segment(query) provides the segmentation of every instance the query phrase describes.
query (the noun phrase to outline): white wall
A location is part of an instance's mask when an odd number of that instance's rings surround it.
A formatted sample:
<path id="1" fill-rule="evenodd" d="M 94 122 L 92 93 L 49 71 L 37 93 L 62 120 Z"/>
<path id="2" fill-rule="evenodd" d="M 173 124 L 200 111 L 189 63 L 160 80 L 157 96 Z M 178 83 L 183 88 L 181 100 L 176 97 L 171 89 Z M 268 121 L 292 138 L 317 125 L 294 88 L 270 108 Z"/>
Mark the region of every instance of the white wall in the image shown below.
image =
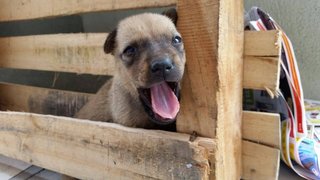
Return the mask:
<path id="1" fill-rule="evenodd" d="M 253 6 L 258 6 L 268 13 L 280 24 L 291 40 L 295 50 L 300 71 L 305 98 L 320 100 L 320 0 L 244 0 L 246 10 Z"/>

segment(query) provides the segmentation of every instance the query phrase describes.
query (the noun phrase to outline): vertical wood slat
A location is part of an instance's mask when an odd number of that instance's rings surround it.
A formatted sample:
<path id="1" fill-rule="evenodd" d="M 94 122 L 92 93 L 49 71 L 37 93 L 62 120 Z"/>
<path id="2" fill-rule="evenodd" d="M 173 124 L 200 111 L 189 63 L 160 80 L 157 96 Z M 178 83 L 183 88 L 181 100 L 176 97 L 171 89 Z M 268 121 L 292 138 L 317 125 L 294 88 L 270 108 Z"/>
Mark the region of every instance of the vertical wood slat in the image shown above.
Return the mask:
<path id="1" fill-rule="evenodd" d="M 216 177 L 218 179 L 240 179 L 242 161 L 241 153 L 242 151 L 241 144 L 242 98 L 243 86 L 242 82 L 243 74 L 243 59 L 244 45 L 243 14 L 244 10 L 243 5 L 243 0 L 220 0 L 219 28 L 218 51 L 218 83 L 219 88 L 217 91 L 217 103 L 218 107 L 217 110 L 218 114 L 217 119 L 217 128 L 216 126 L 217 135 L 218 149 L 215 155 L 216 159 L 215 165 Z"/>
<path id="2" fill-rule="evenodd" d="M 177 124 L 178 131 L 191 133 L 195 130 L 200 136 L 215 137 L 216 120 L 217 116 L 216 94 L 218 77 L 217 70 L 217 56 L 218 28 L 219 6 L 219 1 L 217 0 L 200 1 L 180 0 L 177 5 L 179 15 L 178 26 L 178 30 L 182 35 L 186 52 L 187 62 L 184 77 L 182 84 L 181 105 L 181 110 Z"/>
<path id="3" fill-rule="evenodd" d="M 179 0 L 177 6 L 179 15 L 178 28 L 183 37 L 185 45 L 187 61 L 185 77 L 182 84 L 181 105 L 181 112 L 177 122 L 177 128 L 178 132 L 182 132 L 191 133 L 195 130 L 199 135 L 218 139 L 218 145 L 213 162 L 215 169 L 212 168 L 211 179 L 239 179 L 241 168 L 241 126 L 243 61 L 242 57 L 243 53 L 243 1 L 239 0 L 202 0 L 198 1 L 184 0 Z"/>
<path id="4" fill-rule="evenodd" d="M 0 21 L 24 20 L 29 19 L 58 16 L 66 15 L 70 15 L 80 13 L 117 10 L 126 9 L 148 8 L 151 7 L 163 7 L 175 5 L 176 0 L 118 0 L 67 0 L 27 0 L 0 0 Z"/>

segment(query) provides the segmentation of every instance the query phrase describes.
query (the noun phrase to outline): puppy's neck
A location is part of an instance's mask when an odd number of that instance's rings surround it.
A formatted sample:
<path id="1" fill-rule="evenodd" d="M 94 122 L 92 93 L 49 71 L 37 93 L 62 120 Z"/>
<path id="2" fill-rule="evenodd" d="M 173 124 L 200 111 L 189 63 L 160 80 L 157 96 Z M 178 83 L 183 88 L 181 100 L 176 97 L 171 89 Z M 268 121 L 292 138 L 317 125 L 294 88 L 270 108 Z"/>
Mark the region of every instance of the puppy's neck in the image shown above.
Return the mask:
<path id="1" fill-rule="evenodd" d="M 137 89 L 130 80 L 131 79 L 127 77 L 123 74 L 119 73 L 114 75 L 112 82 L 111 88 L 109 92 L 111 113 L 113 118 L 113 122 L 121 124 L 127 126 L 134 127 L 153 128 L 153 124 L 149 120 L 140 101 L 139 96 Z"/>
<path id="2" fill-rule="evenodd" d="M 120 70 L 114 75 L 113 80 L 113 88 L 111 88 L 115 91 L 120 91 L 125 92 L 129 94 L 131 95 L 129 96 L 137 97 L 138 95 L 137 89 L 131 80 L 131 78 L 127 75 L 126 71 L 122 71 Z"/>

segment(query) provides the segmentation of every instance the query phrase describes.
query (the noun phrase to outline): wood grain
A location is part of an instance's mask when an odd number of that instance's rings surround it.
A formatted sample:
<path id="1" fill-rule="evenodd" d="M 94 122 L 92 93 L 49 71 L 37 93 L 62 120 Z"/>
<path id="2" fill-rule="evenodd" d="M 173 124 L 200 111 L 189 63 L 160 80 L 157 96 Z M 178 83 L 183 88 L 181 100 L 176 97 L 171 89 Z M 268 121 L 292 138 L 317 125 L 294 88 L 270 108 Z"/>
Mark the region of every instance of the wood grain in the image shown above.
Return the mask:
<path id="1" fill-rule="evenodd" d="M 90 12 L 104 11 L 108 11 L 126 9 L 148 8 L 153 7 L 162 7 L 175 5 L 176 0 L 134 0 L 136 1 L 128 0 L 118 0 L 114 1 L 104 0 L 67 0 L 69 1 L 61 0 L 22 0 L 0 0 L 0 21 L 5 21 L 20 20 L 40 18 L 57 16 L 68 15 Z"/>
<path id="2" fill-rule="evenodd" d="M 243 46 L 243 1 L 235 0 L 209 0 L 191 1 L 179 0 L 177 6 L 179 15 L 178 28 L 181 33 L 184 40 L 187 60 L 186 71 L 182 85 L 181 106 L 181 112 L 177 122 L 177 128 L 179 132 L 191 133 L 195 131 L 202 136 L 207 137 L 217 138 L 218 144 L 215 154 L 215 169 L 212 168 L 211 179 L 239 179 L 241 168 L 241 114 L 242 108 Z"/>
<path id="3" fill-rule="evenodd" d="M 218 114 L 216 130 L 217 134 L 218 150 L 215 154 L 216 160 L 215 170 L 217 179 L 240 179 L 241 169 L 241 150 L 241 134 L 242 100 L 242 96 L 243 86 L 242 82 L 243 72 L 243 46 L 244 42 L 243 21 L 243 0 L 220 0 L 219 29 L 218 54 L 218 76 L 217 103 Z"/>
<path id="4" fill-rule="evenodd" d="M 244 63 L 244 71 L 243 84 L 244 88 L 250 89 L 263 90 L 269 89 L 274 94 L 276 94 L 279 89 L 280 77 L 280 57 L 269 57 L 249 56 L 245 56 Z"/>
<path id="5" fill-rule="evenodd" d="M 107 36 L 107 33 L 100 33 L 84 34 L 78 33 L 80 34 L 66 34 L 44 35 L 0 38 L 0 67 L 11 68 L 40 70 L 51 71 L 72 72 L 81 74 L 85 73 L 90 74 L 113 75 L 114 69 L 115 68 L 113 56 L 105 54 L 103 50 L 103 45 Z"/>
<path id="6" fill-rule="evenodd" d="M 177 124 L 178 131 L 183 132 L 191 133 L 195 131 L 203 136 L 211 137 L 215 137 L 215 133 L 217 114 L 216 96 L 215 94 L 217 87 L 217 52 L 218 30 L 218 16 L 219 10 L 218 1 L 184 1 L 182 0 L 178 2 L 177 6 L 179 14 L 178 28 L 183 37 L 186 53 L 187 62 L 185 72 L 184 79 L 182 84 L 181 105 L 181 112 Z"/>
<path id="7" fill-rule="evenodd" d="M 281 48 L 281 31 L 273 30 L 269 31 L 245 31 L 244 50 L 244 55 L 247 56 L 273 56 L 278 57 L 280 56 Z"/>
<path id="8" fill-rule="evenodd" d="M 121 177 L 123 179 L 208 179 L 209 170 L 210 172 L 208 157 L 215 147 L 215 142 L 211 139 L 198 137 L 194 142 L 189 141 L 190 136 L 185 134 L 129 128 L 115 124 L 89 121 L 70 118 L 35 114 L 12 112 L 0 112 L 0 149 L 0 154 L 30 163 L 42 167 L 76 177 L 82 179 L 117 179 Z"/>
<path id="9" fill-rule="evenodd" d="M 0 106 L 1 110 L 20 111 L 38 113 L 56 115 L 72 117 L 88 100 L 92 94 L 74 92 L 66 91 L 51 89 L 41 88 L 21 85 L 5 84 L 0 84 Z"/>
<path id="10" fill-rule="evenodd" d="M 280 122 L 280 118 L 279 114 L 256 112 L 244 111 L 243 114 L 242 136 L 244 140 L 248 140 L 280 149 L 280 140 L 281 134 L 280 127 L 281 129 Z"/>
<path id="11" fill-rule="evenodd" d="M 280 154 L 280 150 L 269 147 L 263 145 L 250 142 L 246 141 L 242 141 L 242 145 L 243 151 L 242 149 L 243 167 L 242 176 L 241 178 L 245 180 L 277 180 L 278 178 L 279 172 Z"/>

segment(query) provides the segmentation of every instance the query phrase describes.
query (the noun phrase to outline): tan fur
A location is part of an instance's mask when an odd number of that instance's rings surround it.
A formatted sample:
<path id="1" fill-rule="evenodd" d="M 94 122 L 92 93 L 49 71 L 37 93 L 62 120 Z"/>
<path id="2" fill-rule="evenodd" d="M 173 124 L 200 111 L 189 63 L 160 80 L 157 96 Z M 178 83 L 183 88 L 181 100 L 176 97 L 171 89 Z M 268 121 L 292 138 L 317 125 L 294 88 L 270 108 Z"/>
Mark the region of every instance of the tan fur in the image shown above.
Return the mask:
<path id="1" fill-rule="evenodd" d="M 157 39 L 159 35 L 164 35 L 162 34 L 171 35 L 176 33 L 179 34 L 176 29 L 175 26 L 170 19 L 162 15 L 149 13 L 143 13 L 145 14 L 141 14 L 133 16 L 132 16 L 121 21 L 118 26 L 118 35 L 116 39 L 117 44 L 116 48 L 117 52 L 124 50 L 125 47 L 132 41 L 136 41 L 142 39 L 148 38 L 149 39 Z"/>
<path id="2" fill-rule="evenodd" d="M 174 34 L 179 35 L 174 25 L 170 19 L 162 15 L 147 13 L 143 14 L 132 16 L 121 21 L 117 28 L 117 33 L 115 41 L 115 48 L 113 52 L 115 58 L 117 71 L 112 79 L 104 85 L 92 99 L 77 113 L 75 117 L 85 119 L 118 123 L 123 125 L 132 127 L 153 128 L 154 126 L 149 119 L 140 101 L 137 88 L 142 87 L 147 87 L 151 85 L 150 74 L 148 69 L 149 67 L 150 60 L 161 56 L 165 53 L 171 56 L 179 71 L 177 74 L 177 80 L 181 80 L 185 62 L 184 52 L 179 54 L 173 46 L 167 45 L 165 48 L 157 42 L 164 36 L 172 37 Z M 138 42 L 141 40 L 146 40 L 152 42 L 152 55 L 150 55 L 151 48 L 150 50 L 147 46 L 142 52 L 139 60 L 129 67 L 125 66 L 121 59 L 121 54 L 128 45 L 133 42 Z"/>

